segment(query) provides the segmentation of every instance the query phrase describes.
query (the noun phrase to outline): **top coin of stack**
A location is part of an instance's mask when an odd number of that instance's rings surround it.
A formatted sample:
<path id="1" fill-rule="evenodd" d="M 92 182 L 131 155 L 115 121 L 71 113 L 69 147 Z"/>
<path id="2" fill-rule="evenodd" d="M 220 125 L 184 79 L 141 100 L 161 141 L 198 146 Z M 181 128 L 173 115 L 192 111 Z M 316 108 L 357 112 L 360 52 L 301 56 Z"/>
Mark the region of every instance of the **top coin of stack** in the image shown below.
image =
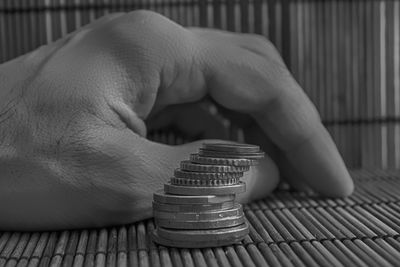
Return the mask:
<path id="1" fill-rule="evenodd" d="M 164 185 L 164 189 L 155 193 L 153 200 L 153 209 L 156 227 L 153 233 L 153 240 L 158 243 L 167 246 L 194 248 L 222 246 L 229 245 L 241 241 L 249 232 L 241 205 L 235 202 L 236 194 L 245 192 L 245 184 L 239 180 L 252 165 L 256 165 L 264 155 L 258 146 L 238 143 L 204 143 L 198 154 L 190 154 L 190 160 L 181 161 L 180 168 L 175 170 L 174 175 L 168 183 Z"/>

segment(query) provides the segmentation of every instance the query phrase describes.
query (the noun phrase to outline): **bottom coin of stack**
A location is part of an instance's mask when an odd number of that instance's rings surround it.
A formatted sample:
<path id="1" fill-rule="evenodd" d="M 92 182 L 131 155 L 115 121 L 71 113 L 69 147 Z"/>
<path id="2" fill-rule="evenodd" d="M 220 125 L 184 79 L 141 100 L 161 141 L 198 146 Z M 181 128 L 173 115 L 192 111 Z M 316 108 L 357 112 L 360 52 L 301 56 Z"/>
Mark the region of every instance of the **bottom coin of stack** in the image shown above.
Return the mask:
<path id="1" fill-rule="evenodd" d="M 245 183 L 240 180 L 244 172 L 248 171 L 252 165 L 256 165 L 264 155 L 258 146 L 245 144 L 205 143 L 197 154 L 191 154 L 190 160 L 182 161 L 179 167 L 175 172 L 169 183 L 164 185 L 164 189 L 154 193 L 153 202 L 153 210 L 156 227 L 153 233 L 153 240 L 157 243 L 167 246 L 190 248 L 225 246 L 240 242 L 249 232 L 241 204 L 235 201 L 236 194 L 245 192 L 246 188 Z"/>

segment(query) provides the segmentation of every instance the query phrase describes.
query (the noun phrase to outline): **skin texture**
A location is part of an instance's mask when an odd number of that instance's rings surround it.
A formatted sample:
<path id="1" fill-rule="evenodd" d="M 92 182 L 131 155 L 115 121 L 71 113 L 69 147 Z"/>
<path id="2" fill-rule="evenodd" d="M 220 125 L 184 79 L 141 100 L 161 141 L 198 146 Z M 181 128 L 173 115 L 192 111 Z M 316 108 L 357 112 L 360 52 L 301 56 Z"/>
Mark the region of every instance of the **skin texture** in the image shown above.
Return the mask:
<path id="1" fill-rule="evenodd" d="M 170 114 L 184 113 L 185 107 L 208 96 L 224 108 L 249 134 L 248 141 L 262 145 L 269 155 L 245 176 L 249 190 L 239 198 L 244 202 L 264 197 L 276 187 L 279 179 L 279 172 L 298 187 L 309 187 L 325 196 L 347 196 L 353 191 L 353 183 L 331 138 L 321 123 L 317 111 L 290 73 L 273 45 L 266 38 L 256 35 L 232 33 L 208 29 L 184 28 L 158 14 L 148 11 L 135 11 L 127 14 L 114 14 L 102 18 L 54 43 L 43 47 L 0 66 L 0 228 L 10 230 L 44 230 L 103 226 L 128 223 L 151 217 L 152 193 L 166 182 L 179 163 L 200 147 L 203 141 L 177 146 L 169 146 L 149 141 L 145 138 L 148 127 L 154 127 L 168 121 Z"/>

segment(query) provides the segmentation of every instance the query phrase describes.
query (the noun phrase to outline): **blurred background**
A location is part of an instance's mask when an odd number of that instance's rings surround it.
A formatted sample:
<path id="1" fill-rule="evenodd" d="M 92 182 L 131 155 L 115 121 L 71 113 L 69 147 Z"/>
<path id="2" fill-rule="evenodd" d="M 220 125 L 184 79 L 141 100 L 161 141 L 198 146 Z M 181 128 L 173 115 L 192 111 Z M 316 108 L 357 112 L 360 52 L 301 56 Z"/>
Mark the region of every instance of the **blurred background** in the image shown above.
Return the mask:
<path id="1" fill-rule="evenodd" d="M 355 168 L 375 169 L 400 168 L 400 1 L 390 0 L 354 0 L 350 1 L 326 0 L 170 0 L 53 0 L 0 0 L 0 63 L 4 62 L 30 51 L 44 44 L 49 43 L 108 13 L 144 9 L 154 10 L 185 26 L 211 27 L 232 31 L 262 34 L 267 37 L 277 46 L 290 70 L 319 110 L 324 123 L 334 139 L 348 167 Z M 218 132 L 215 137 L 242 141 L 244 137 L 242 131 L 218 112 L 218 108 L 210 102 L 201 104 L 195 112 L 204 111 L 214 130 Z M 175 133 L 173 128 L 162 131 L 152 131 L 149 135 L 150 139 L 160 142 L 175 144 L 210 136 L 202 135 L 181 137 Z"/>

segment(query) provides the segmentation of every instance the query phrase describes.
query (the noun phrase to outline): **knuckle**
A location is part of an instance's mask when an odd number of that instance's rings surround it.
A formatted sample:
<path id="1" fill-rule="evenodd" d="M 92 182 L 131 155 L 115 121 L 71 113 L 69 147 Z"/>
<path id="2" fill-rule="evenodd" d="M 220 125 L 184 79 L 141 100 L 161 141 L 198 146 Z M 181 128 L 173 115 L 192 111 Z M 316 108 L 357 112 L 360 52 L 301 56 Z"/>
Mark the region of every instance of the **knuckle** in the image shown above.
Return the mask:
<path id="1" fill-rule="evenodd" d="M 141 20 L 146 19 L 156 19 L 154 20 L 161 19 L 165 19 L 165 17 L 158 13 L 150 10 L 138 9 L 140 10 L 135 10 L 128 13 L 127 12 L 127 17 Z"/>
<path id="2" fill-rule="evenodd" d="M 136 34 L 140 29 L 142 33 L 148 31 L 150 27 L 153 27 L 158 24 L 162 16 L 154 12 L 145 10 L 136 10 L 125 14 L 121 16 L 115 16 L 116 18 L 111 20 L 112 17 L 110 17 L 110 22 L 102 25 L 99 28 L 96 32 L 102 35 L 108 35 L 112 34 L 114 37 L 132 36 L 132 34 Z M 108 15 L 113 17 L 113 14 Z"/>
<path id="3" fill-rule="evenodd" d="M 119 23 L 123 24 L 128 23 L 130 27 L 134 26 L 142 28 L 142 32 L 153 32 L 158 30 L 165 26 L 170 28 L 172 24 L 177 25 L 170 20 L 166 17 L 156 12 L 148 10 L 136 10 L 131 12 L 130 12 L 116 20 L 118 24 Z M 130 31 L 129 27 L 127 30 Z"/>
<path id="4" fill-rule="evenodd" d="M 106 41 L 115 43 L 115 42 L 128 42 L 128 44 L 137 44 L 140 48 L 142 43 L 146 49 L 165 46 L 164 47 L 169 48 L 171 44 L 181 41 L 187 35 L 188 31 L 163 15 L 149 10 L 135 10 L 113 20 L 97 32 L 103 37 L 107 37 Z"/>

